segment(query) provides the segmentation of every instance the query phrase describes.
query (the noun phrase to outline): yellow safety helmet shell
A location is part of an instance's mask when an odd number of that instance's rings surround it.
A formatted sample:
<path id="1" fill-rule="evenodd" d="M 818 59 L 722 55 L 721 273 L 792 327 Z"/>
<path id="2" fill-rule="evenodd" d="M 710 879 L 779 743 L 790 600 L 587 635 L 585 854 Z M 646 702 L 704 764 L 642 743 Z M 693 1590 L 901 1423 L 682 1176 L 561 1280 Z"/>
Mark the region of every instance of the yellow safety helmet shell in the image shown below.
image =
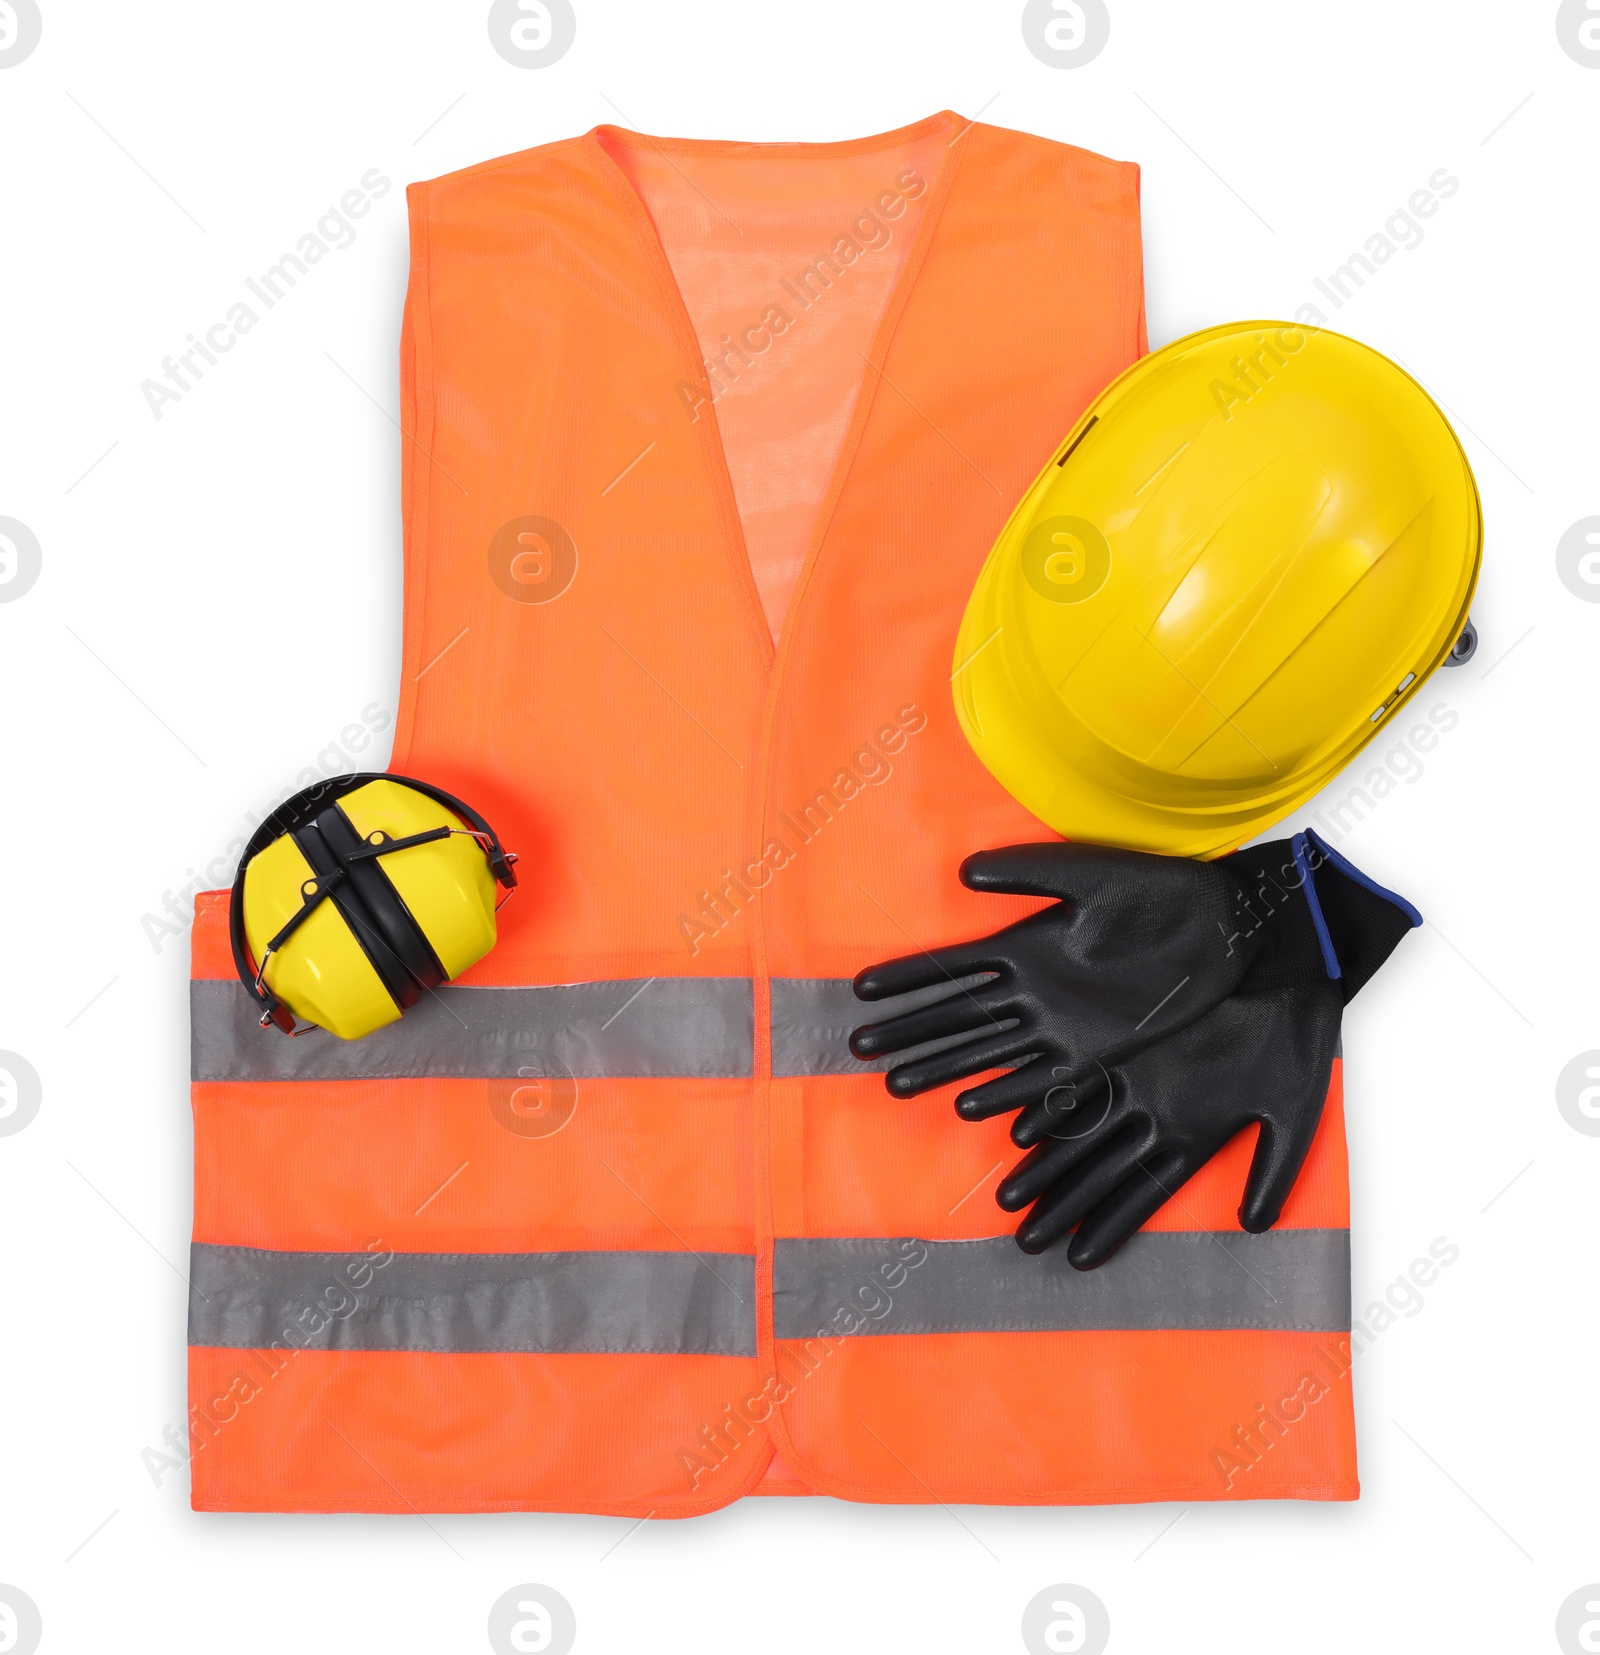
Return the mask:
<path id="1" fill-rule="evenodd" d="M 268 1022 L 298 1034 L 296 1020 L 353 1040 L 396 1020 L 427 991 L 457 976 L 488 952 L 496 940 L 496 883 L 514 886 L 513 856 L 503 851 L 488 824 L 461 801 L 431 786 L 400 777 L 354 774 L 312 788 L 279 807 L 247 847 L 234 888 L 231 918 L 236 966 Z"/>
<path id="2" fill-rule="evenodd" d="M 958 634 L 952 679 L 958 720 L 982 762 L 1020 803 L 1065 837 L 1173 855 L 1216 856 L 1251 838 L 1312 796 L 1388 723 L 1447 656 L 1464 629 L 1481 559 L 1482 517 L 1471 468 L 1444 415 L 1414 380 L 1381 354 L 1340 334 L 1272 321 L 1215 327 L 1178 340 L 1126 370 L 1091 406 L 1020 501 L 982 568 Z"/>

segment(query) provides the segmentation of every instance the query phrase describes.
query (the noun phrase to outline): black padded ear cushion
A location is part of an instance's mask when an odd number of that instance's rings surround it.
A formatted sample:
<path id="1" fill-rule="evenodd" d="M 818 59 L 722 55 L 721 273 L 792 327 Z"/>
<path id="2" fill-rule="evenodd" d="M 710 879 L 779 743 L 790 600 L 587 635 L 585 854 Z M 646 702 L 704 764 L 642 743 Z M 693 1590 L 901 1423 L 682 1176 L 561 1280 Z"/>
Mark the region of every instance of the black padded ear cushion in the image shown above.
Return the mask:
<path id="1" fill-rule="evenodd" d="M 328 896 L 392 998 L 402 1012 L 421 999 L 421 989 L 401 956 L 391 947 L 380 924 L 365 899 L 346 877 L 333 886 Z M 340 863 L 314 822 L 294 830 L 293 838 L 313 870 L 321 876 L 339 871 Z"/>

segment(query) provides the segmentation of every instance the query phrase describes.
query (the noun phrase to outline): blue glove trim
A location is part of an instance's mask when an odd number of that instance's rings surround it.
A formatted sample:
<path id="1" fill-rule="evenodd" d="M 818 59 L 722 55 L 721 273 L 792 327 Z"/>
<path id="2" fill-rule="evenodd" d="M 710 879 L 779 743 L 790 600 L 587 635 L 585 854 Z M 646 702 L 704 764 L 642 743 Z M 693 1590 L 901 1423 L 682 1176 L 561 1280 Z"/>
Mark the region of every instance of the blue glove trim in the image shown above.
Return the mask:
<path id="1" fill-rule="evenodd" d="M 1313 873 L 1307 853 L 1308 840 L 1320 852 L 1326 852 L 1326 847 L 1308 830 L 1294 836 L 1291 843 L 1294 858 L 1320 947 L 1327 976 L 1332 980 L 1340 979 L 1342 972 L 1316 891 Z"/>
<path id="2" fill-rule="evenodd" d="M 1424 923 L 1422 915 L 1410 902 L 1397 893 L 1382 886 L 1356 867 L 1329 845 L 1313 830 L 1307 829 L 1303 835 L 1338 870 L 1374 894 L 1394 905 L 1410 919 L 1413 928 L 1421 927 Z"/>
<path id="3" fill-rule="evenodd" d="M 1343 875 L 1395 907 L 1409 919 L 1413 929 L 1424 923 L 1420 912 L 1402 896 L 1378 884 L 1325 842 L 1314 830 L 1307 829 L 1291 839 L 1292 850 L 1321 950 L 1327 975 L 1332 981 L 1342 978 L 1342 971 L 1317 894 L 1308 847 L 1314 850 Z"/>

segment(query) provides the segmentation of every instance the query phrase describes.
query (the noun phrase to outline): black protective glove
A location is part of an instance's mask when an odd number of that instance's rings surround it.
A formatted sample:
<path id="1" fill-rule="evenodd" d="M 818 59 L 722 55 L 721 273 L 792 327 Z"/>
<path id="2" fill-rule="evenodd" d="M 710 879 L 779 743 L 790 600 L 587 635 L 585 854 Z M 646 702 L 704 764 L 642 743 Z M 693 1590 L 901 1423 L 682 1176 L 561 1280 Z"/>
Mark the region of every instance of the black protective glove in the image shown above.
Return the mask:
<path id="1" fill-rule="evenodd" d="M 1262 1231 L 1276 1222 L 1312 1142 L 1324 1105 L 1344 1007 L 1421 917 L 1401 898 L 1375 884 L 1309 832 L 1222 859 L 1246 892 L 1254 927 L 1248 936 L 1229 936 L 1231 950 L 1248 949 L 1250 967 L 1235 991 L 1204 1015 L 1125 1059 L 1084 1069 L 1037 1058 L 1003 1079 L 1029 1104 L 1012 1128 L 1013 1141 L 1033 1149 L 1001 1185 L 996 1200 L 1009 1212 L 1034 1204 L 1016 1234 L 1024 1251 L 1041 1252 L 1077 1225 L 1067 1258 L 1077 1268 L 1090 1269 L 1103 1262 L 1236 1133 L 1255 1120 L 1261 1129 L 1239 1216 L 1245 1230 Z M 996 1082 L 960 1096 L 957 1109 L 975 1119 L 1018 1103 L 994 1102 Z"/>
<path id="2" fill-rule="evenodd" d="M 1261 1128 L 1238 1215 L 1245 1231 L 1260 1232 L 1274 1225 L 1302 1167 L 1321 1117 L 1338 1042 L 1343 1001 L 1336 982 L 1236 994 L 1189 1027 L 1071 1092 L 1061 1089 L 1053 1097 L 1053 1124 L 1044 1116 L 1028 1140 L 1035 1146 L 1000 1185 L 995 1200 L 1007 1212 L 1033 1207 L 1015 1233 L 1024 1252 L 1041 1253 L 1077 1227 L 1066 1252 L 1070 1265 L 1086 1271 L 1104 1262 L 1240 1130 L 1259 1120 Z"/>
<path id="3" fill-rule="evenodd" d="M 1231 857 L 1209 862 L 1072 843 L 1046 843 L 980 852 L 964 860 L 958 876 L 972 890 L 1057 898 L 1058 902 L 988 937 L 882 963 L 857 975 L 855 995 L 869 1002 L 990 972 L 991 980 L 919 1009 L 855 1029 L 849 1040 L 852 1054 L 866 1061 L 958 1035 L 991 1030 L 980 1038 L 890 1068 L 886 1083 L 893 1096 L 906 1097 L 1003 1065 L 1024 1065 L 957 1097 L 957 1111 L 970 1121 L 1038 1102 L 1064 1079 L 1076 1084 L 1195 1021 L 1235 991 L 1265 940 L 1264 912 L 1248 864 Z M 1260 851 L 1264 865 L 1293 861 L 1288 840 Z"/>

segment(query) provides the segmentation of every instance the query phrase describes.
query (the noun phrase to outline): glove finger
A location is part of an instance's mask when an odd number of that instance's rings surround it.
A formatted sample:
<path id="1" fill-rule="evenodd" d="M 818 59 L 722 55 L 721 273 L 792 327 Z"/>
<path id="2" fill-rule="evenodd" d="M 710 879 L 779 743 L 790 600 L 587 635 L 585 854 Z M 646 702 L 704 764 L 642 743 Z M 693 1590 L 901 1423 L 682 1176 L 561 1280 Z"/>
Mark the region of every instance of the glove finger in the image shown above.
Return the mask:
<path id="1" fill-rule="evenodd" d="M 1238 1215 L 1243 1229 L 1252 1233 L 1261 1233 L 1276 1224 L 1302 1168 L 1313 1141 L 1321 1113 L 1320 1106 L 1286 1124 L 1263 1119 Z"/>
<path id="2" fill-rule="evenodd" d="M 1016 1069 L 958 1094 L 955 1100 L 956 1113 L 965 1121 L 981 1121 L 1038 1101 L 1055 1088 L 1058 1076 L 1046 1055 Z"/>
<path id="3" fill-rule="evenodd" d="M 971 1041 L 890 1069 L 886 1077 L 887 1089 L 896 1097 L 909 1098 L 931 1089 L 998 1067 L 1015 1063 L 1038 1055 L 1037 1041 L 1024 1031 L 1014 1030 L 990 1038 Z"/>
<path id="4" fill-rule="evenodd" d="M 849 1040 L 850 1051 L 859 1059 L 868 1060 L 952 1035 L 991 1028 L 998 1030 L 1007 1018 L 1016 1018 L 1016 1008 L 1005 999 L 985 1000 L 981 987 L 961 991 L 944 999 L 879 1022 L 860 1026 L 853 1031 Z"/>
<path id="5" fill-rule="evenodd" d="M 1123 1181 L 1152 1147 L 1147 1134 L 1136 1131 L 1123 1131 L 1104 1144 L 1098 1153 L 1083 1163 L 1040 1198 L 1016 1231 L 1017 1245 L 1025 1252 L 1037 1255 L 1053 1245 Z"/>
<path id="6" fill-rule="evenodd" d="M 1032 1203 L 1058 1184 L 1114 1137 L 1126 1120 L 1105 1114 L 1095 1128 L 1075 1136 L 1045 1139 L 1014 1167 L 996 1191 L 996 1203 L 1006 1212 L 1016 1212 Z"/>
<path id="7" fill-rule="evenodd" d="M 1006 847 L 975 853 L 964 860 L 958 872 L 962 883 L 974 891 L 1053 898 L 1070 902 L 1080 901 L 1088 892 L 1097 888 L 1105 872 L 1106 857 L 1123 858 L 1135 853 L 1108 851 L 1103 847 L 1072 843 L 1047 843 Z"/>
<path id="8" fill-rule="evenodd" d="M 1038 1102 L 1029 1106 L 1025 1116 L 1032 1123 L 1028 1143 L 1017 1146 L 1047 1145 L 1053 1142 L 1081 1141 L 1090 1137 L 1103 1137 L 1106 1124 L 1112 1115 L 1115 1092 L 1105 1071 L 1095 1070 L 1081 1084 L 1058 1080 Z M 1019 1122 L 1012 1129 L 1013 1142 L 1017 1142 Z"/>
<path id="9" fill-rule="evenodd" d="M 1240 1209 L 1240 1224 L 1252 1234 L 1267 1230 L 1277 1222 L 1311 1147 L 1326 1101 L 1343 1014 L 1338 996 L 1331 990 L 1296 997 L 1294 1038 L 1281 1066 L 1257 1092 L 1264 1104 L 1261 1126 Z"/>
<path id="10" fill-rule="evenodd" d="M 1087 1271 L 1102 1265 L 1169 1200 L 1203 1163 L 1201 1158 L 1172 1152 L 1141 1163 L 1130 1176 L 1088 1214 L 1080 1224 L 1068 1250 L 1068 1262 L 1076 1269 Z"/>
<path id="11" fill-rule="evenodd" d="M 1050 1137 L 1058 1137 L 1086 1129 L 1094 1120 L 1096 1111 L 1104 1112 L 1104 1100 L 1110 1097 L 1112 1090 L 1109 1072 L 1097 1063 L 1072 1068 L 1056 1065 L 1053 1071 L 1054 1084 L 1035 1102 L 1027 1106 L 1012 1125 L 1011 1139 L 1020 1148 L 1028 1148 Z"/>
<path id="12" fill-rule="evenodd" d="M 975 972 L 1000 969 L 997 965 L 978 963 L 992 939 L 982 938 L 967 942 L 895 958 L 864 969 L 852 980 L 856 998 L 873 1001 L 918 990 L 947 985 Z"/>

